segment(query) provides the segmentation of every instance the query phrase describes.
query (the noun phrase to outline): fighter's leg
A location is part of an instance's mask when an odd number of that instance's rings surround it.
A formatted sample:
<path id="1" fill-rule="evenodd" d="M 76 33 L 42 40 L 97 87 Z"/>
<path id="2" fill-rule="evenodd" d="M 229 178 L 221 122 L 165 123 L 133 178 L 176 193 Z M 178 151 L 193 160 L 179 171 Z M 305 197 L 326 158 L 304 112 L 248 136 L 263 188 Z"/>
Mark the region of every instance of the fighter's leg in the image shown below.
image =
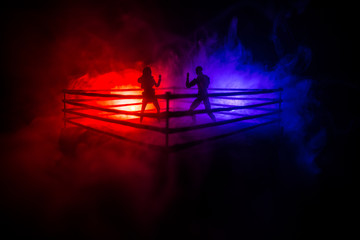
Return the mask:
<path id="1" fill-rule="evenodd" d="M 199 106 L 202 100 L 201 98 L 196 98 L 191 105 L 189 111 L 193 111 L 194 110 Z"/>
<path id="2" fill-rule="evenodd" d="M 160 108 L 157 98 L 155 98 L 153 102 L 153 104 L 155 107 L 159 116 L 160 113 Z M 159 122 L 160 120 L 160 118 L 158 117 Z"/>
<path id="3" fill-rule="evenodd" d="M 155 107 L 157 111 L 157 113 L 160 113 L 160 107 L 157 99 L 155 98 L 153 102 L 153 104 Z"/>
<path id="4" fill-rule="evenodd" d="M 211 111 L 211 106 L 209 100 L 209 98 L 207 97 L 203 99 L 204 105 L 205 105 L 205 109 L 206 109 L 208 114 L 213 121 L 216 121 L 216 119 L 214 115 Z"/>
<path id="5" fill-rule="evenodd" d="M 201 98 L 196 98 L 191 105 L 189 109 L 189 111 L 192 115 L 192 118 L 194 122 L 196 121 L 196 117 L 193 113 L 193 112 L 200 104 L 202 100 Z"/>
<path id="6" fill-rule="evenodd" d="M 142 115 L 144 112 L 147 104 L 147 100 L 143 99 L 142 103 L 141 114 L 140 118 L 140 122 L 142 122 L 143 118 L 143 115 Z"/>

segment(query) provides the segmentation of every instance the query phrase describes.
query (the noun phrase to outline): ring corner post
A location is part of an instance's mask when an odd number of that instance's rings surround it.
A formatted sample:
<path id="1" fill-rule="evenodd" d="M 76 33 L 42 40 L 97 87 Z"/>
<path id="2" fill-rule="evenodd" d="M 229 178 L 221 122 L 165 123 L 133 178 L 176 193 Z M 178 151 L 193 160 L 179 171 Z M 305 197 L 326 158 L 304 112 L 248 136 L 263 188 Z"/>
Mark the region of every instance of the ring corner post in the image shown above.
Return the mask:
<path id="1" fill-rule="evenodd" d="M 279 136 L 281 137 L 283 134 L 283 127 L 281 123 L 282 119 L 282 114 L 281 116 L 282 110 L 282 101 L 283 103 L 282 96 L 283 88 L 280 88 L 279 91 L 279 111 L 278 109 L 279 113 L 278 115 L 279 119 Z"/>
<path id="2" fill-rule="evenodd" d="M 63 90 L 64 97 L 63 102 L 64 102 L 64 106 L 63 110 L 64 114 L 63 119 L 64 117 L 63 121 L 64 119 L 64 128 L 66 128 L 66 90 Z"/>
<path id="3" fill-rule="evenodd" d="M 169 143 L 169 112 L 170 98 L 171 92 L 167 91 L 165 95 L 166 95 L 166 126 L 165 141 L 165 145 L 168 151 Z"/>

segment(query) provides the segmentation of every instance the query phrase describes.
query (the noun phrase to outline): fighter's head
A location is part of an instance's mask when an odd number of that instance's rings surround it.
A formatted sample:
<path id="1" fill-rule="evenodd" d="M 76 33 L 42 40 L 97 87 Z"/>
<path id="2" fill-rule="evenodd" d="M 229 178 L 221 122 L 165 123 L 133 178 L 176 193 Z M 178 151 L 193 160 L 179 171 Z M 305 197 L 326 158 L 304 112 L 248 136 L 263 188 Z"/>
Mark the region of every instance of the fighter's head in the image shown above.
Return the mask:
<path id="1" fill-rule="evenodd" d="M 151 68 L 149 67 L 145 67 L 143 70 L 143 75 L 146 76 L 151 76 L 152 72 L 151 73 Z"/>
<path id="2" fill-rule="evenodd" d="M 203 68 L 201 66 L 197 66 L 195 70 L 196 70 L 196 74 L 198 75 L 202 74 L 202 72 Z"/>

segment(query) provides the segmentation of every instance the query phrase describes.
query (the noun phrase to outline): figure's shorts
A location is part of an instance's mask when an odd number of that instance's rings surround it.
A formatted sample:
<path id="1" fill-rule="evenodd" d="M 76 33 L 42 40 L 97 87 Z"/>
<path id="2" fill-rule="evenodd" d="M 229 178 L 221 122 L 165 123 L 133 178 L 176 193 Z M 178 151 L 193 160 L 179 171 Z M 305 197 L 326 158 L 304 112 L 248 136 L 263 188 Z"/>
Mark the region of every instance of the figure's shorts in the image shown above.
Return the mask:
<path id="1" fill-rule="evenodd" d="M 143 103 L 144 101 L 149 102 L 153 102 L 157 100 L 155 95 L 155 91 L 150 91 L 148 92 L 144 92 L 142 93 L 143 97 Z"/>

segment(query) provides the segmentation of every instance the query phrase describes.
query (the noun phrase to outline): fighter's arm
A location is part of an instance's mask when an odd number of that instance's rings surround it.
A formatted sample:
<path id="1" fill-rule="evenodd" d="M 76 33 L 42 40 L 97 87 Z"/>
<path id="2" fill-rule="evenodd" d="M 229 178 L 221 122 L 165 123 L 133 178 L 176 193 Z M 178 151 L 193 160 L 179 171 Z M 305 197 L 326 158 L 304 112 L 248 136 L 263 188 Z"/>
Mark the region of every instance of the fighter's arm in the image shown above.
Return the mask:
<path id="1" fill-rule="evenodd" d="M 159 79 L 157 84 L 155 81 L 155 87 L 159 87 L 161 82 L 161 75 L 159 75 Z"/>
<path id="2" fill-rule="evenodd" d="M 196 85 L 197 81 L 197 79 L 193 79 L 190 83 L 189 80 L 189 73 L 187 73 L 186 86 L 187 88 L 191 88 L 192 86 Z"/>

